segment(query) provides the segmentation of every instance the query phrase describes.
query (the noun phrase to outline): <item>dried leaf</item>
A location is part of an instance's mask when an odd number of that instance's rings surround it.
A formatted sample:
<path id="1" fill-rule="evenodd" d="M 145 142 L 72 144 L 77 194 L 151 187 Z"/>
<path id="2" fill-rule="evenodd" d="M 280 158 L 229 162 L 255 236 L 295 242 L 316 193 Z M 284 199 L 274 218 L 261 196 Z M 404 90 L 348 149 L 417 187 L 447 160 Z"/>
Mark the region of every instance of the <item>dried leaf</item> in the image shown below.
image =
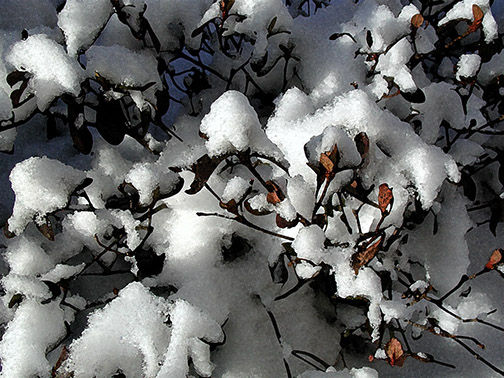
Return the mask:
<path id="1" fill-rule="evenodd" d="M 19 82 L 25 80 L 30 76 L 27 72 L 19 71 L 14 71 L 10 73 L 9 73 L 6 78 L 7 83 L 12 87 L 13 86 Z"/>
<path id="2" fill-rule="evenodd" d="M 270 189 L 268 194 L 267 197 L 267 202 L 272 204 L 274 205 L 281 202 L 285 199 L 285 196 L 280 188 L 272 181 L 267 181 L 266 184 Z"/>
<path id="3" fill-rule="evenodd" d="M 186 190 L 186 193 L 191 194 L 195 194 L 199 192 L 204 186 L 214 171 L 221 162 L 226 159 L 229 155 L 225 154 L 217 157 L 210 157 L 206 154 L 197 160 L 197 162 L 191 167 L 191 171 L 195 174 L 195 178 L 191 184 L 190 189 Z"/>
<path id="4" fill-rule="evenodd" d="M 219 206 L 224 209 L 233 214 L 237 215 L 239 214 L 238 209 L 238 207 L 236 201 L 233 199 L 232 199 L 228 202 L 224 202 L 220 201 Z"/>
<path id="5" fill-rule="evenodd" d="M 127 127 L 128 121 L 123 110 L 120 100 L 107 101 L 102 98 L 96 109 L 96 127 L 103 139 L 110 144 L 115 145 L 119 145 L 123 140 L 127 131 Z"/>
<path id="6" fill-rule="evenodd" d="M 336 143 L 331 150 L 321 154 L 319 160 L 320 164 L 324 167 L 325 171 L 326 174 L 330 174 L 334 172 L 334 168 L 338 165 L 339 160 L 338 147 Z"/>
<path id="7" fill-rule="evenodd" d="M 285 254 L 281 253 L 278 257 L 278 259 L 270 265 L 268 266 L 272 280 L 276 284 L 282 284 L 282 285 L 286 283 L 288 279 L 288 271 L 287 267 L 285 263 Z"/>
<path id="8" fill-rule="evenodd" d="M 63 346 L 59 357 L 55 365 L 52 370 L 52 375 L 50 375 L 54 378 L 58 377 L 58 370 L 62 365 L 64 361 L 68 359 L 69 355 L 69 348 L 68 350 L 67 346 Z"/>
<path id="9" fill-rule="evenodd" d="M 495 268 L 495 266 L 501 262 L 503 257 L 502 254 L 503 250 L 501 249 L 496 249 L 492 254 L 489 260 L 485 266 L 485 268 L 491 270 Z"/>
<path id="10" fill-rule="evenodd" d="M 54 231 L 51 224 L 49 220 L 46 220 L 46 223 L 45 223 L 41 225 L 37 225 L 37 227 L 41 234 L 45 236 L 48 240 L 53 241 L 54 241 Z"/>
<path id="11" fill-rule="evenodd" d="M 480 7 L 478 5 L 474 4 L 473 3 L 472 10 L 474 18 L 474 22 L 481 22 L 484 16 L 484 14 Z"/>
<path id="12" fill-rule="evenodd" d="M 322 153 L 320 157 L 320 162 L 327 172 L 331 173 L 332 171 L 333 173 L 334 165 L 334 164 L 328 156 L 324 153 Z"/>
<path id="13" fill-rule="evenodd" d="M 421 14 L 417 14 L 413 16 L 411 20 L 411 24 L 413 28 L 417 29 L 421 27 L 424 21 L 424 19 L 422 15 Z"/>
<path id="14" fill-rule="evenodd" d="M 271 34 L 274 28 L 277 21 L 277 17 L 274 17 L 271 21 L 267 29 L 268 30 L 268 34 Z"/>
<path id="15" fill-rule="evenodd" d="M 391 338 L 385 347 L 385 352 L 388 358 L 388 361 L 391 366 L 396 366 L 401 367 L 403 364 L 406 357 L 401 344 L 400 341 L 395 338 Z"/>
<path id="16" fill-rule="evenodd" d="M 247 211 L 253 215 L 258 216 L 262 216 L 267 215 L 272 213 L 272 211 L 266 210 L 260 210 L 252 208 L 252 207 L 249 202 L 249 200 L 247 200 L 244 202 L 244 206 Z"/>
<path id="17" fill-rule="evenodd" d="M 366 41 L 369 48 L 373 45 L 373 41 L 372 34 L 370 30 L 368 30 L 366 34 Z"/>
<path id="18" fill-rule="evenodd" d="M 393 196 L 392 189 L 388 186 L 389 185 L 385 183 L 380 185 L 379 189 L 378 202 L 382 214 L 386 213 L 389 206 L 390 204 L 390 207 L 389 212 L 392 207 L 393 203 Z"/>
<path id="19" fill-rule="evenodd" d="M 461 177 L 461 183 L 463 187 L 464 194 L 469 200 L 474 201 L 476 197 L 477 191 L 477 187 L 474 181 L 470 175 L 464 172 L 462 172 Z"/>
<path id="20" fill-rule="evenodd" d="M 8 308 L 12 308 L 17 304 L 21 303 L 23 299 L 24 298 L 22 294 L 18 293 L 16 294 L 14 294 L 9 302 L 8 307 Z"/>
<path id="21" fill-rule="evenodd" d="M 358 151 L 361 157 L 363 162 L 367 158 L 369 151 L 369 139 L 366 133 L 362 132 L 355 136 L 354 141 L 356 145 Z"/>
<path id="22" fill-rule="evenodd" d="M 379 250 L 381 246 L 383 238 L 379 237 L 373 244 L 368 245 L 366 249 L 355 253 L 352 257 L 352 266 L 356 275 L 357 275 L 360 268 L 370 262 L 375 256 Z"/>
<path id="23" fill-rule="evenodd" d="M 424 103 L 426 99 L 425 96 L 424 92 L 419 88 L 414 92 L 406 92 L 400 91 L 400 95 L 407 101 L 411 102 L 412 103 Z"/>
<path id="24" fill-rule="evenodd" d="M 3 228 L 3 232 L 5 237 L 8 239 L 14 238 L 17 235 L 9 230 L 9 226 L 8 222 L 6 222 Z"/>
<path id="25" fill-rule="evenodd" d="M 483 12 L 479 6 L 475 4 L 473 4 L 472 9 L 474 20 L 468 28 L 466 34 L 468 34 L 474 32 L 481 26 L 483 17 L 484 17 L 484 13 Z"/>
<path id="26" fill-rule="evenodd" d="M 230 9 L 231 9 L 234 4 L 235 0 L 221 0 L 220 3 L 220 7 L 222 15 L 223 20 L 224 20 L 228 17 Z"/>
<path id="27" fill-rule="evenodd" d="M 293 221 L 289 221 L 285 219 L 278 214 L 276 216 L 276 223 L 279 228 L 290 228 L 295 227 L 298 223 L 298 218 L 294 219 Z"/>

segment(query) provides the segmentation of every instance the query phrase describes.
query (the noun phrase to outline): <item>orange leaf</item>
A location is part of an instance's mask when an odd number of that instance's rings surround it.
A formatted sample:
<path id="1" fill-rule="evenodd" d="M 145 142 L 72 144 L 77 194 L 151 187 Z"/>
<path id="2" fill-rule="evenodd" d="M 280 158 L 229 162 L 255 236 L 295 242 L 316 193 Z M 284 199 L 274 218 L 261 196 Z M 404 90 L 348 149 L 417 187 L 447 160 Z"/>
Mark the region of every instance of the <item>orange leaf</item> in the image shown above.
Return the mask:
<path id="1" fill-rule="evenodd" d="M 220 3 L 220 7 L 222 15 L 223 20 L 225 20 L 228 16 L 228 14 L 231 8 L 234 4 L 235 0 L 221 0 Z"/>
<path id="2" fill-rule="evenodd" d="M 474 32 L 481 26 L 483 17 L 484 16 L 483 12 L 479 6 L 475 4 L 473 4 L 472 9 L 474 20 L 468 28 L 467 32 L 465 33 L 468 34 Z"/>
<path id="3" fill-rule="evenodd" d="M 490 269 L 494 269 L 495 267 L 495 265 L 499 264 L 502 260 L 502 250 L 498 249 L 496 249 L 492 254 L 490 258 L 485 267 L 485 268 Z"/>
<path id="4" fill-rule="evenodd" d="M 401 367 L 403 364 L 406 357 L 401 344 L 400 341 L 394 338 L 391 338 L 385 347 L 385 352 L 388 358 L 389 364 L 392 366 L 397 366 Z"/>
<path id="5" fill-rule="evenodd" d="M 385 183 L 380 185 L 379 190 L 378 200 L 380 211 L 381 209 L 382 214 L 386 212 L 389 205 L 391 209 L 393 202 L 393 196 L 392 189 Z"/>
<path id="6" fill-rule="evenodd" d="M 339 158 L 338 155 L 338 148 L 336 143 L 331 151 L 327 151 L 321 154 L 319 161 L 325 169 L 327 174 L 328 173 L 333 173 L 335 167 L 337 166 Z"/>
<path id="7" fill-rule="evenodd" d="M 320 162 L 328 173 L 332 172 L 334 168 L 334 164 L 328 156 L 324 153 L 322 153 L 320 157 Z"/>
<path id="8" fill-rule="evenodd" d="M 355 274 L 357 275 L 360 268 L 370 262 L 375 256 L 379 250 L 381 246 L 382 242 L 382 237 L 379 237 L 372 245 L 368 245 L 366 249 L 355 253 L 352 257 L 352 265 L 354 269 Z"/>
<path id="9" fill-rule="evenodd" d="M 484 14 L 480 7 L 478 5 L 474 4 L 473 3 L 472 10 L 474 18 L 474 22 L 481 22 L 484 16 Z"/>
<path id="10" fill-rule="evenodd" d="M 267 187 L 270 187 L 269 192 L 267 195 L 267 202 L 272 204 L 275 205 L 278 203 L 282 202 L 285 198 L 285 196 L 279 187 L 271 180 L 266 182 Z"/>
<path id="11" fill-rule="evenodd" d="M 413 28 L 418 29 L 423 24 L 424 20 L 423 16 L 421 14 L 417 14 L 413 16 L 411 20 L 411 24 Z"/>

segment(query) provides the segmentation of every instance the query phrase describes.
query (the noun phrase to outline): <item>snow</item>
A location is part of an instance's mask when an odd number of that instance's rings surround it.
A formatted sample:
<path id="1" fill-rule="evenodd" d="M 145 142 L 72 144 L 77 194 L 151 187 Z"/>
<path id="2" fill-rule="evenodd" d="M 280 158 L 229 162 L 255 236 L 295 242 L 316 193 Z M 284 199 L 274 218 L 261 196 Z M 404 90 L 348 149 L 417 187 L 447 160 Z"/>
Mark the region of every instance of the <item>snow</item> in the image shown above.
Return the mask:
<path id="1" fill-rule="evenodd" d="M 154 82 L 154 88 L 161 89 L 161 82 L 157 73 L 157 63 L 154 55 L 147 51 L 136 52 L 122 46 L 116 45 L 110 46 L 93 46 L 86 51 L 87 64 L 86 69 L 88 77 L 93 77 L 97 74 L 115 84 L 119 84 L 126 87 L 140 87 Z"/>
<path id="2" fill-rule="evenodd" d="M 200 130 L 208 139 L 205 145 L 210 156 L 217 156 L 238 151 L 244 151 L 248 148 L 255 152 L 281 160 L 282 156 L 277 147 L 266 138 L 262 129 L 257 115 L 255 111 L 249 103 L 248 100 L 242 93 L 235 91 L 227 91 L 212 104 L 210 112 L 204 117 L 201 123 Z"/>
<path id="3" fill-rule="evenodd" d="M 316 264 L 318 264 L 324 260 L 324 249 L 325 233 L 317 226 L 313 225 L 301 229 L 293 242 L 292 246 L 296 252 L 298 258 L 306 259 L 311 261 Z"/>
<path id="4" fill-rule="evenodd" d="M 0 131 L 0 172 L 2 224 L 8 219 L 1 245 L 0 357 L 3 377 L 66 375 L 84 377 L 124 375 L 130 377 L 282 377 L 288 371 L 296 377 L 471 376 L 492 373 L 488 365 L 475 364 L 454 341 L 432 333 L 444 331 L 476 338 L 487 347 L 474 350 L 499 367 L 501 336 L 488 326 L 458 320 L 478 318 L 502 327 L 501 285 L 497 282 L 503 267 L 482 271 L 492 251 L 504 245 L 498 209 L 502 200 L 502 143 L 501 133 L 503 55 L 496 40 L 504 25 L 501 5 L 487 0 L 463 0 L 424 8 L 420 1 L 380 0 L 352 1 L 210 0 L 124 0 L 114 2 L 102 0 L 3 0 L 0 5 Z M 119 101 L 127 116 L 123 131 L 129 133 L 118 146 L 110 146 L 103 137 L 99 101 Z M 456 364 L 454 372 L 438 364 L 423 364 L 410 357 L 402 368 L 388 364 L 385 344 L 394 336 L 420 357 Z M 78 154 L 71 145 L 79 142 L 77 132 L 89 130 L 93 145 L 88 156 Z M 188 194 L 195 175 L 205 186 L 197 194 Z M 393 201 L 384 212 L 384 189 L 385 183 L 392 191 Z M 269 181 L 281 189 L 280 201 L 272 200 Z M 483 11 L 482 25 L 471 25 L 478 7 Z M 194 167 L 203 158 L 218 162 L 218 166 Z M 56 373 L 56 365 L 65 345 L 69 354 Z M 50 224 L 55 237 L 47 237 L 41 227 Z M 471 281 L 451 291 L 465 274 Z M 223 204 L 237 203 L 231 214 Z M 380 238 L 379 251 L 368 248 Z"/>
<path id="5" fill-rule="evenodd" d="M 37 105 L 41 111 L 46 110 L 54 98 L 65 93 L 76 95 L 80 92 L 80 82 L 83 77 L 83 72 L 76 61 L 72 60 L 65 52 L 62 46 L 44 34 L 38 34 L 29 37 L 24 41 L 17 42 L 8 53 L 6 58 L 7 62 L 13 66 L 18 70 L 29 72 L 33 75 L 29 83 L 30 92 L 36 92 Z"/>
<path id="6" fill-rule="evenodd" d="M 250 183 L 246 180 L 238 176 L 235 176 L 227 182 L 226 187 L 225 185 L 224 191 L 221 198 L 224 203 L 226 203 L 234 199 L 237 202 L 242 199 L 243 196 L 250 186 Z"/>
<path id="7" fill-rule="evenodd" d="M 30 300 L 22 303 L 17 310 L 14 317 L 4 335 L 0 345 L 0 353 L 2 356 L 2 375 L 6 377 L 11 377 L 46 376 L 51 367 L 44 352 L 65 335 L 65 327 L 63 323 L 63 312 L 57 303 L 52 303 L 44 305 Z"/>
<path id="8" fill-rule="evenodd" d="M 75 56 L 89 47 L 107 22 L 112 12 L 112 2 L 107 0 L 68 0 L 63 9 L 58 16 L 58 25 L 64 33 L 66 39 L 68 55 Z"/>
<path id="9" fill-rule="evenodd" d="M 85 177 L 83 173 L 56 160 L 52 160 L 45 157 L 32 157 L 16 165 L 9 176 L 11 181 L 12 189 L 16 195 L 16 201 L 14 205 L 13 215 L 9 220 L 9 230 L 17 234 L 21 233 L 28 223 L 35 217 L 37 222 L 41 225 L 46 214 L 65 207 L 73 190 L 83 181 Z"/>
<path id="10" fill-rule="evenodd" d="M 482 21 L 482 25 L 486 43 L 490 43 L 497 38 L 498 30 L 498 26 L 490 10 L 489 0 L 464 0 L 454 5 L 453 8 L 448 11 L 443 19 L 439 21 L 439 27 L 453 20 L 464 19 L 471 21 L 474 21 L 474 17 L 472 9 L 473 5 L 478 5 L 483 12 L 484 16 Z"/>
<path id="11" fill-rule="evenodd" d="M 191 357 L 193 361 L 196 372 L 201 376 L 209 377 L 212 374 L 213 366 L 209 360 L 210 356 L 210 352 L 208 342 L 219 342 L 223 340 L 224 336 L 220 327 L 217 323 L 201 310 L 182 300 L 178 300 L 173 306 L 170 315 L 170 319 L 174 325 L 172 330 L 170 344 L 166 352 L 163 363 L 157 377 L 178 376 L 185 376 L 188 372 L 187 357 Z"/>
<path id="12" fill-rule="evenodd" d="M 416 90 L 416 85 L 410 72 L 406 65 L 406 64 L 414 53 L 409 42 L 404 38 L 393 45 L 393 47 L 380 57 L 375 71 L 381 72 L 382 75 L 392 77 L 401 91 L 408 92 L 412 92 Z"/>
<path id="13" fill-rule="evenodd" d="M 52 260 L 43 249 L 39 246 L 37 242 L 26 237 L 23 236 L 10 243 L 6 251 L 6 260 L 11 270 L 11 273 L 28 276 L 44 273 L 53 268 Z"/>
<path id="14" fill-rule="evenodd" d="M 481 57 L 476 54 L 463 54 L 460 59 L 457 65 L 457 69 L 456 76 L 457 80 L 461 80 L 463 78 L 470 78 L 476 76 L 479 70 L 481 63 Z"/>
<path id="15" fill-rule="evenodd" d="M 132 283 L 120 291 L 116 299 L 102 309 L 96 311 L 89 317 L 87 330 L 70 345 L 70 358 L 64 367 L 69 371 L 73 371 L 75 377 L 109 376 L 115 373 L 118 367 L 128 376 L 136 376 L 155 377 L 159 369 L 158 362 L 170 339 L 169 328 L 164 325 L 167 314 L 167 305 L 165 301 L 150 294 L 147 288 L 139 283 Z M 142 323 L 142 327 L 137 326 Z"/>

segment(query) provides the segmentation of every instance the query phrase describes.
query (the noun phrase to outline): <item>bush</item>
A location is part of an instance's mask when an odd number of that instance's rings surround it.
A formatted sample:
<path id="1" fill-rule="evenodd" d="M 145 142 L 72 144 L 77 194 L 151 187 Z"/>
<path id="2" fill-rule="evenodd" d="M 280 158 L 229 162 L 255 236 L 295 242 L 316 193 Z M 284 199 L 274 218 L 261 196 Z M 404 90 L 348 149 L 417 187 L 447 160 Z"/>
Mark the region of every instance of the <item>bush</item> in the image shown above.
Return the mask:
<path id="1" fill-rule="evenodd" d="M 5 207 L 3 297 L 0 314 L 3 326 L 0 356 L 3 376 L 103 377 L 268 376 L 330 377 L 440 375 L 504 374 L 500 349 L 503 327 L 500 281 L 492 281 L 504 272 L 502 225 L 504 218 L 503 40 L 504 14 L 492 0 L 219 0 L 23 0 L 4 0 L 0 7 L 2 42 L 0 72 L 0 144 L 15 200 L 4 194 Z M 481 362 L 474 367 L 466 356 L 472 356 Z"/>

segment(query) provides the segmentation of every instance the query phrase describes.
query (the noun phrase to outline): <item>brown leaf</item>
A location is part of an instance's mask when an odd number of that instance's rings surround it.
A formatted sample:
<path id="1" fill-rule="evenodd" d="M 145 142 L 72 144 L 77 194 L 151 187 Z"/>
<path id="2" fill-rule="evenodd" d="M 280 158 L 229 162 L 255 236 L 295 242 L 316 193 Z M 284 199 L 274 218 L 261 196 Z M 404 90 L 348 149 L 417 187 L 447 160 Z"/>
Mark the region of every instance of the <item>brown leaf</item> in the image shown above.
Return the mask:
<path id="1" fill-rule="evenodd" d="M 294 219 L 293 221 L 289 221 L 285 219 L 278 214 L 276 216 L 276 223 L 279 228 L 291 228 L 296 226 L 298 222 L 298 218 Z"/>
<path id="2" fill-rule="evenodd" d="M 231 201 L 225 203 L 225 202 L 220 201 L 219 206 L 224 209 L 235 215 L 238 215 L 238 207 L 236 201 L 233 199 L 229 200 Z"/>
<path id="3" fill-rule="evenodd" d="M 354 269 L 355 274 L 357 275 L 360 268 L 370 262 L 375 256 L 379 250 L 381 246 L 383 238 L 381 236 L 376 240 L 372 244 L 368 245 L 366 249 L 356 252 L 352 257 L 352 265 Z"/>
<path id="4" fill-rule="evenodd" d="M 49 240 L 52 241 L 54 241 L 54 231 L 50 222 L 48 220 L 45 221 L 47 222 L 41 225 L 37 225 L 38 230 Z"/>
<path id="5" fill-rule="evenodd" d="M 61 377 L 68 377 L 71 375 L 66 375 L 64 372 L 62 376 L 61 373 L 58 373 L 58 369 L 62 366 L 63 362 L 68 359 L 69 355 L 69 350 L 67 346 L 63 346 L 59 357 L 54 367 L 53 367 L 51 376 L 54 378 Z"/>
<path id="6" fill-rule="evenodd" d="M 272 180 L 266 182 L 266 185 L 269 189 L 270 187 L 269 192 L 267 196 L 267 202 L 272 204 L 274 205 L 281 202 L 285 199 L 285 196 L 282 191 L 278 186 L 277 183 L 276 185 Z"/>
<path id="7" fill-rule="evenodd" d="M 230 9 L 231 9 L 234 4 L 235 0 L 221 0 L 220 3 L 220 7 L 222 15 L 222 19 L 224 20 L 228 17 Z"/>
<path id="8" fill-rule="evenodd" d="M 9 73 L 6 78 L 7 83 L 12 87 L 16 84 L 21 81 L 27 80 L 28 77 L 29 79 L 29 75 L 27 72 L 19 71 L 14 71 L 10 73 Z"/>
<path id="9" fill-rule="evenodd" d="M 412 27 L 416 29 L 420 28 L 424 21 L 424 19 L 422 15 L 421 14 L 417 14 L 412 17 L 411 22 Z"/>
<path id="10" fill-rule="evenodd" d="M 320 162 L 327 172 L 331 173 L 332 171 L 333 173 L 334 165 L 334 164 L 328 156 L 324 153 L 322 153 L 320 157 Z"/>
<path id="11" fill-rule="evenodd" d="M 3 232 L 5 237 L 9 239 L 12 238 L 13 238 L 17 235 L 9 230 L 9 226 L 8 222 L 6 222 L 3 228 Z"/>
<path id="12" fill-rule="evenodd" d="M 467 32 L 465 33 L 468 34 L 474 32 L 481 26 L 483 17 L 484 17 L 484 13 L 483 12 L 479 6 L 475 4 L 473 4 L 472 9 L 474 20 L 468 28 Z"/>
<path id="13" fill-rule="evenodd" d="M 210 157 L 206 154 L 197 160 L 195 164 L 192 165 L 191 170 L 195 174 L 195 178 L 191 184 L 190 189 L 186 190 L 186 193 L 191 194 L 196 194 L 203 188 L 210 177 L 219 164 L 229 156 L 226 154 L 215 157 Z"/>
<path id="14" fill-rule="evenodd" d="M 262 216 L 267 215 L 272 213 L 272 211 L 266 210 L 260 210 L 252 208 L 252 207 L 249 202 L 249 200 L 247 200 L 244 202 L 244 206 L 247 211 L 252 214 L 258 216 Z"/>
<path id="15" fill-rule="evenodd" d="M 492 254 L 490 258 L 485 267 L 487 269 L 494 269 L 495 267 L 495 265 L 499 264 L 502 260 L 503 257 L 502 254 L 503 251 L 500 249 L 496 249 Z"/>
<path id="16" fill-rule="evenodd" d="M 480 7 L 478 5 L 474 4 L 473 3 L 472 10 L 474 18 L 474 22 L 481 22 L 484 16 L 484 14 Z"/>
<path id="17" fill-rule="evenodd" d="M 385 347 L 385 352 L 388 358 L 389 364 L 392 366 L 396 366 L 401 367 L 403 364 L 406 357 L 401 344 L 400 341 L 394 338 L 391 338 Z"/>
<path id="18" fill-rule="evenodd" d="M 387 211 L 388 206 L 392 207 L 393 201 L 393 196 L 392 189 L 388 186 L 389 185 L 385 183 L 380 185 L 379 189 L 378 202 L 382 214 L 386 213 Z"/>
<path id="19" fill-rule="evenodd" d="M 354 141 L 356 145 L 358 151 L 362 159 L 362 163 L 367 158 L 369 151 L 369 139 L 366 133 L 362 132 L 355 136 Z"/>

